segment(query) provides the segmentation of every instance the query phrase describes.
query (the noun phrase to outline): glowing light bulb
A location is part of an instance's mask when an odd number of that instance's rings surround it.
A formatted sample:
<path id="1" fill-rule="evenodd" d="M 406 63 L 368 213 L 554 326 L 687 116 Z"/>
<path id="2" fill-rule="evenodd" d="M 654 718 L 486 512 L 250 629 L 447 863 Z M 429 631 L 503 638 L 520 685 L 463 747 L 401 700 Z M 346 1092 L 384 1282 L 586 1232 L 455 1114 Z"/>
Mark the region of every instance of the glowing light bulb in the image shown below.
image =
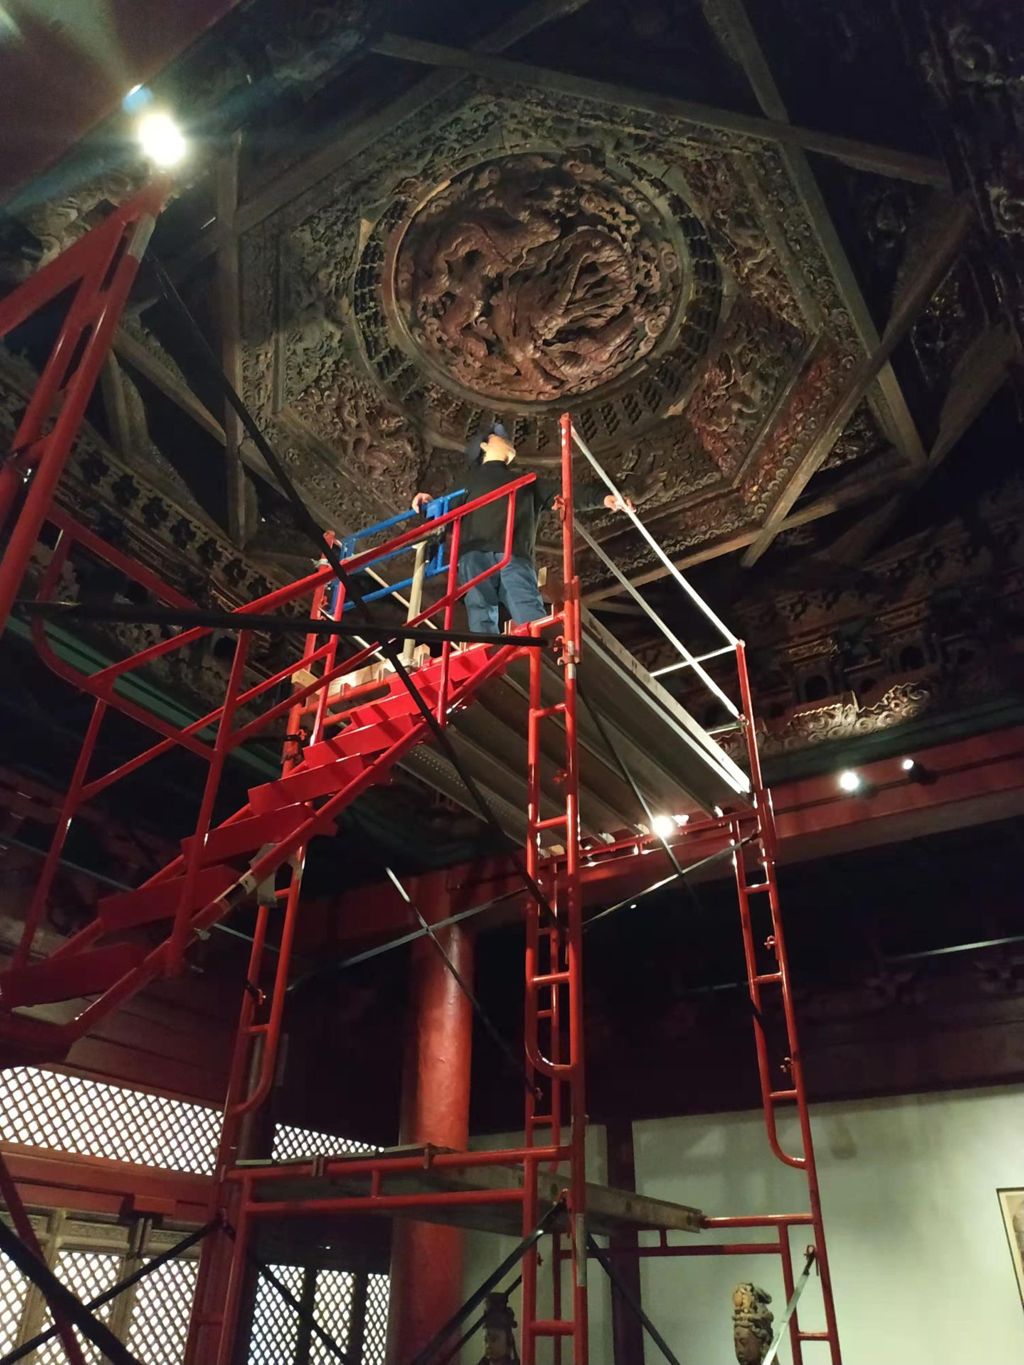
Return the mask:
<path id="1" fill-rule="evenodd" d="M 904 772 L 909 773 L 913 771 L 917 765 L 915 759 L 906 756 L 901 762 L 901 767 Z"/>
<path id="2" fill-rule="evenodd" d="M 177 165 L 186 155 L 188 145 L 176 121 L 166 111 L 151 111 L 141 116 L 136 126 L 136 135 L 144 153 L 156 166 L 166 169 Z"/>
<path id="3" fill-rule="evenodd" d="M 653 832 L 660 838 L 665 839 L 675 832 L 676 828 L 676 823 L 672 816 L 665 815 L 658 815 L 654 817 L 652 824 Z"/>
<path id="4" fill-rule="evenodd" d="M 839 773 L 838 780 L 838 784 L 841 790 L 847 793 L 853 793 L 859 790 L 863 784 L 863 779 L 859 773 L 854 770 L 847 769 Z"/>

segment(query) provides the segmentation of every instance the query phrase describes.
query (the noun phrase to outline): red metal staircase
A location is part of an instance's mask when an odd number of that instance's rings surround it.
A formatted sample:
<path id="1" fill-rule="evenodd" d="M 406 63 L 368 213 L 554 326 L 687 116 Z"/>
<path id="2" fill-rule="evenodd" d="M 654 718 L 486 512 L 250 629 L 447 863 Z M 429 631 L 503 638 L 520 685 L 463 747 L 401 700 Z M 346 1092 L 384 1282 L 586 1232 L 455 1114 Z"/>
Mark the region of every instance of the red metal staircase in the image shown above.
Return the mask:
<path id="1" fill-rule="evenodd" d="M 252 631 L 244 629 L 245 615 L 302 607 L 311 622 L 343 619 L 346 593 L 326 563 L 304 579 L 238 610 L 239 629 L 224 702 L 216 711 L 178 730 L 123 696 L 117 682 L 171 651 L 187 648 L 210 630 L 197 626 L 87 676 L 73 669 L 54 651 L 41 619 L 34 622 L 35 643 L 46 663 L 95 699 L 93 713 L 14 960 L 0 978 L 0 1062 L 59 1060 L 97 1021 L 158 976 L 180 971 L 185 948 L 244 902 L 286 903 L 282 939 L 290 950 L 305 851 L 312 836 L 330 832 L 339 813 L 370 787 L 386 779 L 403 754 L 434 736 L 427 713 L 443 726 L 454 712 L 470 703 L 478 690 L 529 649 L 524 634 L 497 645 L 475 644 L 456 651 L 450 642 L 410 675 L 416 695 L 383 664 L 376 680 L 353 689 L 346 680 L 363 676 L 379 645 L 367 643 L 348 659 L 338 661 L 339 637 L 309 633 L 299 656 L 284 669 L 253 684 L 246 675 Z M 180 854 L 139 887 L 100 899 L 95 919 L 44 957 L 33 954 L 70 823 L 84 804 L 178 743 L 208 762 L 195 831 L 181 841 Z M 212 816 L 228 755 L 286 714 L 288 725 L 281 775 L 249 790 L 247 803 L 227 819 L 213 825 Z M 181 595 L 60 512 L 51 512 L 61 535 L 37 590 L 40 600 L 50 597 L 71 554 L 97 556 L 133 578 L 158 600 L 182 607 Z M 89 777 L 103 720 L 110 709 L 119 710 L 164 736 L 120 767 Z M 426 534 L 451 522 L 455 542 L 467 505 L 346 561 L 347 572 L 420 542 Z M 457 583 L 457 551 L 451 559 L 446 592 L 411 623 L 420 625 L 438 613 L 450 625 L 453 605 L 466 589 Z M 93 997 L 73 1018 L 60 1022 L 16 1011 Z M 252 704 L 290 683 L 292 694 L 252 717 Z M 509 553 L 514 490 L 533 479 L 528 475 L 497 494 L 508 502 Z M 274 885 L 283 868 L 288 885 Z"/>

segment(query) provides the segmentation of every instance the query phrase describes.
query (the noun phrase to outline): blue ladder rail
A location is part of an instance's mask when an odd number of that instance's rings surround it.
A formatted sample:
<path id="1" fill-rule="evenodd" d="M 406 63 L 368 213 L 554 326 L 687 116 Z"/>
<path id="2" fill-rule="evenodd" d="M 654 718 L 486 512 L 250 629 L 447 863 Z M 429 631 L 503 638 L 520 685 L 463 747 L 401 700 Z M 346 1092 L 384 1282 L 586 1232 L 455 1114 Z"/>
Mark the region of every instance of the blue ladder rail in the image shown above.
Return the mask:
<path id="1" fill-rule="evenodd" d="M 373 524 L 339 540 L 338 547 L 343 561 L 353 556 L 359 543 L 408 522 L 417 520 L 430 521 L 447 513 L 456 502 L 465 496 L 466 490 L 460 489 L 428 501 L 421 513 L 411 509 Z M 429 579 L 448 571 L 449 562 L 446 557 L 447 535 L 440 535 L 424 566 L 423 579 Z M 414 579 L 411 575 L 399 581 L 363 594 L 363 601 L 372 602 L 392 595 L 412 586 Z M 361 566 L 361 572 L 381 564 L 398 555 L 410 553 L 410 547 L 406 546 L 399 549 L 385 552 Z M 340 584 L 334 583 L 325 606 L 329 614 L 333 614 Z M 349 611 L 356 605 L 354 601 L 346 601 L 344 610 Z"/>

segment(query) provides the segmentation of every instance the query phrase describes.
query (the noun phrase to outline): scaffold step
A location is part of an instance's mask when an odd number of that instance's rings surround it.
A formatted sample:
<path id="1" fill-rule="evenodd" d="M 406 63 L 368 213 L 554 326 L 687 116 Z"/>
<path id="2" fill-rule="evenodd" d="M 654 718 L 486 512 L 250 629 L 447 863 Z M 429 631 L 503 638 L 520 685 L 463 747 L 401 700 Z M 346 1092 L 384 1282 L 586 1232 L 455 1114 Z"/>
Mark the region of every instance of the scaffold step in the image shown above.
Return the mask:
<path id="1" fill-rule="evenodd" d="M 146 954 L 147 948 L 140 944 L 124 943 L 110 945 L 10 970 L 0 977 L 0 1004 L 6 1009 L 57 1002 L 98 993 L 106 989 L 139 964 Z"/>
<path id="2" fill-rule="evenodd" d="M 353 726 L 367 725 L 379 720 L 387 720 L 416 714 L 420 711 L 416 699 L 398 678 L 391 678 L 387 693 L 372 700 L 358 703 L 347 713 L 341 712 L 341 718 Z M 457 652 L 451 656 L 449 668 L 449 687 L 454 689 L 469 678 L 487 662 L 487 654 L 482 651 Z M 419 670 L 412 675 L 412 680 L 425 704 L 432 709 L 436 707 L 441 681 L 441 664 L 437 663 Z"/>
<path id="3" fill-rule="evenodd" d="M 316 797 L 339 792 L 359 775 L 368 765 L 369 759 L 365 756 L 337 756 L 334 762 L 323 763 L 313 767 L 300 766 L 278 779 L 250 789 L 248 794 L 250 807 L 258 814 L 268 814 Z M 380 748 L 387 747 L 382 742 Z"/>
<path id="4" fill-rule="evenodd" d="M 185 881 L 185 877 L 176 877 L 130 891 L 118 893 L 100 900 L 97 907 L 98 917 L 106 932 L 119 931 L 171 917 L 176 913 Z M 238 870 L 224 864 L 200 869 L 196 877 L 188 913 L 208 904 L 235 882 L 238 877 Z"/>
<path id="5" fill-rule="evenodd" d="M 330 739 L 311 746 L 304 752 L 302 765 L 293 772 L 307 771 L 336 761 L 341 758 L 376 753 L 405 738 L 417 721 L 417 717 L 401 716 L 396 718 L 371 721 L 365 724 L 354 724 L 335 735 Z"/>
<path id="6" fill-rule="evenodd" d="M 245 859 L 247 855 L 269 844 L 280 842 L 292 834 L 310 814 L 309 809 L 299 803 L 273 809 L 261 814 L 216 827 L 210 830 L 199 856 L 200 865 L 204 866 L 236 859 Z M 196 840 L 195 835 L 182 839 L 182 850 L 187 859 Z"/>

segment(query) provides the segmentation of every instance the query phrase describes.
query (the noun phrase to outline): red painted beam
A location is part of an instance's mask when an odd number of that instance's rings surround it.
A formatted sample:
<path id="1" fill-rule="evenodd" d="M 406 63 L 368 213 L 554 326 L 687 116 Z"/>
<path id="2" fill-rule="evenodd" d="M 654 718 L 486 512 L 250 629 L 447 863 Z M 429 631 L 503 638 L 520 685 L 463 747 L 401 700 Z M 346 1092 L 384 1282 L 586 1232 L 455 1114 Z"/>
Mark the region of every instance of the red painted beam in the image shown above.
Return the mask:
<path id="1" fill-rule="evenodd" d="M 59 1154 L 17 1144 L 1 1143 L 0 1150 L 25 1203 L 42 1207 L 58 1207 L 85 1212 L 96 1211 L 121 1213 L 127 1201 L 130 1207 L 138 1200 L 141 1211 L 158 1202 L 176 1220 L 201 1223 L 208 1217 L 212 1183 L 211 1177 L 162 1170 L 99 1158 Z"/>
<path id="2" fill-rule="evenodd" d="M 1018 725 L 912 753 L 930 782 L 914 781 L 901 770 L 899 756 L 860 766 L 865 788 L 852 796 L 840 791 L 834 773 L 777 785 L 772 789 L 778 824 L 780 862 L 785 864 L 886 844 L 1024 814 L 1024 728 Z M 304 920 L 305 946 L 323 946 L 334 934 L 336 946 L 390 937 L 408 930 L 408 910 L 389 882 L 348 893 L 337 902 L 323 903 Z M 406 884 L 414 901 L 429 919 L 439 919 L 513 890 L 521 883 L 507 860 L 493 858 L 408 878 Z M 657 846 L 652 853 L 583 868 L 585 895 L 588 904 L 633 894 L 672 870 L 662 850 Z M 719 836 L 682 836 L 675 848 L 683 865 L 696 861 L 722 845 Z M 495 923 L 515 917 L 517 902 L 510 899 L 472 923 Z M 696 879 L 728 875 L 730 863 L 725 859 L 694 874 Z"/>

